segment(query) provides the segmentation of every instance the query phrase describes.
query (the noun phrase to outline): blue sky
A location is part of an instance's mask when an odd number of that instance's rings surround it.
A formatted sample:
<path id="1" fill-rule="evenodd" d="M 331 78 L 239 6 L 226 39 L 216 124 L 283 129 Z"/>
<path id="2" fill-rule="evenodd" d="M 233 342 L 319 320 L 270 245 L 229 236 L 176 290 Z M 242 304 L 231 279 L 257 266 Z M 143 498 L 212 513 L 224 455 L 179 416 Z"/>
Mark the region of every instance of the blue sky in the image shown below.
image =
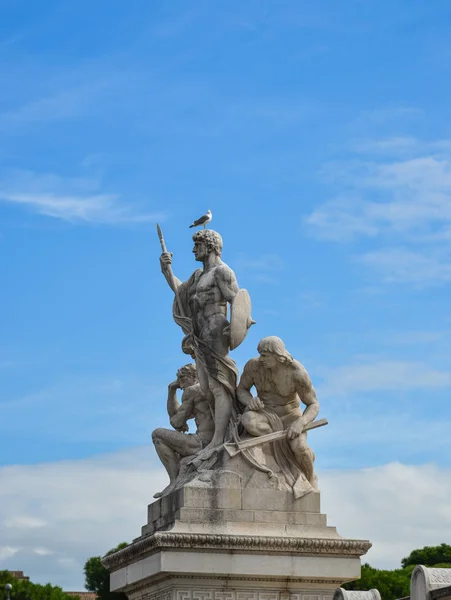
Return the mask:
<path id="1" fill-rule="evenodd" d="M 240 367 L 255 354 L 259 338 L 277 334 L 310 372 L 329 426 L 310 435 L 320 473 L 383 468 L 393 462 L 408 467 L 448 469 L 451 463 L 449 438 L 451 371 L 451 111 L 450 107 L 451 5 L 445 0 L 256 1 L 50 1 L 0 0 L 0 266 L 2 279 L 0 357 L 0 462 L 3 470 L 90 460 L 140 451 L 157 468 L 149 437 L 153 428 L 167 424 L 164 390 L 186 358 L 180 350 L 181 332 L 171 319 L 171 294 L 159 270 L 159 245 L 154 222 L 160 221 L 179 277 L 186 279 L 195 267 L 189 222 L 211 208 L 214 226 L 224 237 L 223 257 L 252 296 L 255 325 L 234 357 Z M 18 541 L 2 554 L 6 566 L 19 568 Z M 64 583 L 77 581 L 66 560 L 67 573 L 49 569 L 48 577 Z"/>

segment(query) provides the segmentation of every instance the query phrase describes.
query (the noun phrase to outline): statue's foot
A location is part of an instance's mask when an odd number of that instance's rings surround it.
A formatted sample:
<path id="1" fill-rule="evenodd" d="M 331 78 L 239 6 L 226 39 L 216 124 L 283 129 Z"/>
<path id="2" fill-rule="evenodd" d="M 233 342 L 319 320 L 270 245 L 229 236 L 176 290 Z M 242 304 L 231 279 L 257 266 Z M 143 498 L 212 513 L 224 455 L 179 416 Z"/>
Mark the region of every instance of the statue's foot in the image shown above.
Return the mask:
<path id="1" fill-rule="evenodd" d="M 210 443 L 205 448 L 201 450 L 192 458 L 188 464 L 193 465 L 197 469 L 202 466 L 203 463 L 208 460 L 216 453 L 220 450 L 221 446 L 217 446 Z"/>
<path id="2" fill-rule="evenodd" d="M 196 459 L 202 461 L 208 460 L 211 456 L 219 450 L 219 446 L 210 443 L 196 455 Z"/>
<path id="3" fill-rule="evenodd" d="M 165 489 L 160 492 L 156 493 L 153 497 L 155 498 L 159 498 L 170 493 L 174 490 L 175 486 L 175 482 L 172 483 L 170 483 Z"/>

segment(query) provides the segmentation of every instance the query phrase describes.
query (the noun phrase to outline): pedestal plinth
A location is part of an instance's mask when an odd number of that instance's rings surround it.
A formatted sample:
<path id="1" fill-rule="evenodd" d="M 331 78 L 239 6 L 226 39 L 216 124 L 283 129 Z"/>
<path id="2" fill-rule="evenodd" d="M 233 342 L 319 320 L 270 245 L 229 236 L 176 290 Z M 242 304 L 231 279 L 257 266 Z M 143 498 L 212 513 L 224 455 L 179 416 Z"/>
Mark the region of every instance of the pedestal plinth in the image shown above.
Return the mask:
<path id="1" fill-rule="evenodd" d="M 347 581 L 354 580 L 360 577 L 360 558 L 371 546 L 370 542 L 342 538 L 333 527 L 328 526 L 326 515 L 320 513 L 320 492 L 311 492 L 296 501 L 291 492 L 277 489 L 263 473 L 250 484 L 244 485 L 242 476 L 237 472 L 222 469 L 206 472 L 183 487 L 149 505 L 148 522 L 142 529 L 142 534 L 127 547 L 105 558 L 103 563 L 111 572 L 111 591 L 124 591 L 131 600 L 331 600 L 335 589 Z"/>

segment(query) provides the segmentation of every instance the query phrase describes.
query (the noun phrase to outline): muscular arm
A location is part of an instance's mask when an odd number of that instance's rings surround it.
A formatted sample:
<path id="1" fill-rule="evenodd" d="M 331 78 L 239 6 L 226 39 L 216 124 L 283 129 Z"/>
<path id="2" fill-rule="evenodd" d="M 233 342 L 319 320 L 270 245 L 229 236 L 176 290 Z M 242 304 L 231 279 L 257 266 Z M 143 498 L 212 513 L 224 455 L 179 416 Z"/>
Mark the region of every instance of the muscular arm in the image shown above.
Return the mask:
<path id="1" fill-rule="evenodd" d="M 239 290 L 238 284 L 234 273 L 228 266 L 223 263 L 216 270 L 216 279 L 218 286 L 227 302 L 232 303 Z"/>
<path id="2" fill-rule="evenodd" d="M 174 293 L 176 292 L 177 288 L 181 285 L 181 281 L 173 274 L 172 267 L 172 254 L 167 252 L 161 255 L 160 260 L 160 264 L 162 272 L 168 284 Z"/>
<path id="3" fill-rule="evenodd" d="M 296 390 L 301 401 L 306 407 L 303 413 L 303 420 L 304 426 L 314 420 L 318 414 L 320 406 L 310 378 L 306 370 L 300 364 L 296 371 Z"/>
<path id="4" fill-rule="evenodd" d="M 179 388 L 175 386 L 176 382 L 169 384 L 168 388 L 167 407 L 167 411 L 170 418 L 177 412 L 180 407 L 180 404 L 178 400 L 176 394 L 176 390 Z"/>
<path id="5" fill-rule="evenodd" d="M 236 391 L 238 400 L 244 405 L 247 406 L 249 402 L 253 397 L 250 391 L 254 384 L 252 358 L 245 366 L 242 374 L 240 380 L 239 384 Z"/>
<path id="6" fill-rule="evenodd" d="M 182 429 L 190 418 L 193 418 L 194 400 L 194 396 L 189 390 L 185 390 L 183 394 L 182 399 L 182 403 L 179 407 L 175 414 L 171 416 L 170 422 L 172 426 L 176 429 Z"/>

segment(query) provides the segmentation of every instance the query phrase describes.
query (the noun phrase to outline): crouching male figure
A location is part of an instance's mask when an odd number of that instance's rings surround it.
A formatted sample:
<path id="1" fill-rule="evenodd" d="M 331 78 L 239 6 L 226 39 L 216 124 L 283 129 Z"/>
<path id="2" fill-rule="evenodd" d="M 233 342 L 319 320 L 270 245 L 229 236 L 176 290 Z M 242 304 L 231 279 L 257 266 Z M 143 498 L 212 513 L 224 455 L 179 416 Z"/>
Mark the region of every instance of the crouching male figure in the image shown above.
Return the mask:
<path id="1" fill-rule="evenodd" d="M 286 351 L 283 341 L 279 337 L 271 336 L 261 340 L 258 346 L 259 357 L 250 359 L 245 366 L 237 391 L 238 400 L 247 408 L 241 416 L 241 422 L 248 433 L 253 436 L 261 436 L 272 432 L 286 430 L 286 438 L 272 444 L 274 455 L 279 466 L 297 498 L 317 488 L 317 479 L 314 473 L 314 454 L 307 444 L 307 433 L 303 431 L 305 426 L 317 417 L 319 410 L 319 404 L 309 376 L 305 368 Z M 254 397 L 250 390 L 254 385 L 258 395 Z M 306 407 L 303 413 L 300 407 L 301 401 Z"/>
<path id="2" fill-rule="evenodd" d="M 197 378 L 195 364 L 188 364 L 177 370 L 177 379 L 168 385 L 167 409 L 171 424 L 174 430 L 162 428 L 155 429 L 152 434 L 152 439 L 157 453 L 168 473 L 171 483 L 162 491 L 153 496 L 157 498 L 169 493 L 174 489 L 180 470 L 181 458 L 194 455 L 210 443 L 214 433 L 214 424 L 208 399 L 204 396 Z M 195 434 L 188 433 L 188 420 L 194 418 L 197 429 Z M 177 400 L 176 389 L 182 389 L 181 403 Z"/>

